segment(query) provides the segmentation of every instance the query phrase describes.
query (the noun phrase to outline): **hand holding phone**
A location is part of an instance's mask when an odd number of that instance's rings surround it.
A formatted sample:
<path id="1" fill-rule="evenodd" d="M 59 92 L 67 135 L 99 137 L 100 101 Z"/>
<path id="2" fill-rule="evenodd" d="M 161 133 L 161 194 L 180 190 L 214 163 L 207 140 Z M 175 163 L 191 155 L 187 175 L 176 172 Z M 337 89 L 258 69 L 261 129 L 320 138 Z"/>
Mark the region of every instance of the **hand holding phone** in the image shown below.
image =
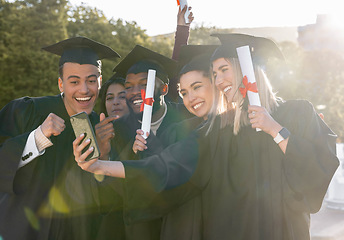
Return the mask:
<path id="1" fill-rule="evenodd" d="M 86 161 L 87 161 L 91 159 L 98 158 L 100 155 L 100 153 L 93 127 L 92 126 L 88 116 L 86 112 L 81 112 L 70 117 L 71 124 L 73 128 L 75 135 L 75 136 L 79 136 L 82 134 L 86 135 L 85 136 L 82 141 L 81 143 L 82 143 L 88 139 L 90 139 L 90 143 L 83 149 L 82 153 L 83 153 L 92 146 L 94 150 L 88 156 L 85 160 Z"/>

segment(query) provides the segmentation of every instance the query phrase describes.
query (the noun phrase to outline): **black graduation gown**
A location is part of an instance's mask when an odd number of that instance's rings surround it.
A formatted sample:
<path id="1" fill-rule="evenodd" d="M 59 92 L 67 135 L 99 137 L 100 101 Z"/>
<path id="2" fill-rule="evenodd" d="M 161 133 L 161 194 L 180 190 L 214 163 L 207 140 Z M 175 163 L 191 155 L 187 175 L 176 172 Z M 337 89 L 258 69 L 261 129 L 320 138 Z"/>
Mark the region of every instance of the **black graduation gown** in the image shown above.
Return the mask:
<path id="1" fill-rule="evenodd" d="M 201 239 L 197 231 L 190 231 L 189 229 L 201 229 L 201 213 L 199 209 L 201 203 L 200 199 L 199 191 L 195 190 L 194 192 L 189 192 L 193 195 L 189 195 L 185 198 L 186 202 L 180 206 L 178 205 L 171 207 L 171 209 L 163 218 L 160 236 L 160 239 L 169 239 L 175 236 L 179 239 L 183 239 L 196 240 Z M 155 141 L 148 138 L 147 144 L 148 148 L 145 152 L 141 152 L 145 155 L 141 158 L 159 154 L 165 148 L 180 141 L 185 141 L 194 130 L 202 128 L 206 123 L 202 118 L 194 117 L 174 124 L 167 129 L 161 137 L 161 141 Z M 180 175 L 177 177 L 180 182 L 175 184 L 176 185 L 182 184 L 190 178 L 192 174 L 187 175 Z M 176 197 L 172 190 L 169 195 Z M 183 149 L 178 148 L 177 151 L 183 151 Z M 185 149 L 185 151 L 190 151 L 190 149 Z M 195 195 L 199 196 L 191 197 Z M 180 191 L 178 190 L 174 192 Z"/>
<path id="2" fill-rule="evenodd" d="M 116 135 L 112 143 L 112 159 L 123 160 L 131 159 L 131 160 L 140 158 L 140 156 L 135 154 L 132 150 L 133 142 L 134 144 L 136 134 L 136 130 L 141 128 L 141 124 L 133 112 L 119 119 L 114 122 L 114 129 Z M 167 112 L 161 124 L 157 130 L 155 137 L 160 139 L 164 132 L 172 125 L 179 122 L 191 117 L 192 116 L 187 110 L 183 104 L 181 104 L 170 102 L 166 102 Z"/>
<path id="3" fill-rule="evenodd" d="M 104 181 L 99 184 L 99 192 L 102 212 L 104 216 L 102 222 L 103 232 L 100 234 L 99 239 L 123 239 L 118 229 L 115 230 L 113 226 L 113 222 L 116 222 L 118 227 L 122 224 L 119 220 L 123 218 L 122 211 L 123 206 L 122 197 L 122 189 L 121 191 L 122 180 L 107 177 Z M 133 113 L 130 113 L 114 122 L 115 137 L 112 142 L 111 157 L 112 160 L 125 160 L 123 159 L 138 160 L 144 157 L 140 154 L 136 154 L 132 151 L 132 147 L 135 140 L 136 130 L 141 128 L 141 124 Z M 149 141 L 154 141 L 155 149 L 157 151 L 163 148 L 160 137 L 164 136 L 165 130 L 175 123 L 179 122 L 192 115 L 186 110 L 185 105 L 168 102 L 166 102 L 167 108 L 167 112 L 155 135 L 152 133 Z M 142 223 L 125 225 L 126 239 L 130 239 L 151 240 L 160 238 L 161 219 L 152 219 L 154 220 Z"/>
<path id="4" fill-rule="evenodd" d="M 74 160 L 72 144 L 75 138 L 61 95 L 36 98 L 25 97 L 13 101 L 6 105 L 0 112 L 0 192 L 0 236 L 4 239 L 32 239 L 37 240 L 52 239 L 92 239 L 96 235 L 98 220 L 98 209 L 93 198 L 95 193 L 91 187 L 92 174 L 87 173 L 79 168 Z M 29 134 L 41 124 L 51 112 L 64 119 L 66 128 L 60 135 L 51 137 L 53 145 L 45 150 L 44 154 L 36 158 L 26 165 L 18 169 L 18 165 Z M 89 117 L 94 125 L 100 119 L 93 112 Z"/>
<path id="5" fill-rule="evenodd" d="M 163 227 L 169 234 L 164 234 L 164 239 L 302 239 L 309 239 L 309 215 L 319 210 L 329 183 L 338 165 L 335 149 L 335 135 L 321 119 L 309 102 L 300 100 L 283 102 L 272 115 L 276 121 L 290 130 L 291 134 L 289 138 L 286 154 L 282 152 L 271 136 L 263 132 L 257 132 L 249 126 L 243 127 L 237 135 L 233 136 L 233 129 L 230 125 L 220 130 L 217 124 L 201 144 L 199 137 L 190 138 L 170 146 L 158 155 L 152 156 L 138 162 L 123 161 L 126 173 L 124 197 L 126 221 L 142 221 L 162 216 L 174 210 L 179 212 L 170 224 L 166 223 Z M 173 231 L 183 226 L 176 224 L 179 219 L 188 219 L 189 223 L 180 236 L 173 234 L 181 231 Z M 199 149 L 198 160 L 194 159 L 185 149 L 192 146 Z M 183 173 L 194 174 L 185 184 L 177 178 Z M 190 204 L 188 208 L 178 211 L 182 204 Z M 190 205 L 192 197 L 195 201 Z M 181 155 L 179 150 L 183 150 Z"/>

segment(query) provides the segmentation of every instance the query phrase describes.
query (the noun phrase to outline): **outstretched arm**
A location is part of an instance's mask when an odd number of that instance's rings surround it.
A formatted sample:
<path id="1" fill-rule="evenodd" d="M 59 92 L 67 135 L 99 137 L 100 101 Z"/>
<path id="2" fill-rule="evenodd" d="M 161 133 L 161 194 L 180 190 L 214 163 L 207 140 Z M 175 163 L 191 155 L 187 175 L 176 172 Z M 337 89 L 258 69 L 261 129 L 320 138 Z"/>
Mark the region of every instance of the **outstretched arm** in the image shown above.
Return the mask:
<path id="1" fill-rule="evenodd" d="M 175 35 L 175 39 L 173 51 L 172 55 L 172 59 L 178 61 L 181 46 L 189 44 L 188 43 L 189 33 L 189 29 L 190 25 L 194 18 L 192 12 L 190 12 L 189 17 L 189 22 L 187 25 L 185 22 L 184 15 L 187 9 L 186 5 L 182 10 L 179 5 L 179 8 L 177 18 L 177 27 Z M 174 101 L 178 101 L 179 97 L 177 87 L 178 79 L 175 77 L 170 79 L 168 97 Z M 189 7 L 189 10 L 191 10 L 191 7 Z"/>
<path id="2" fill-rule="evenodd" d="M 190 14 L 189 15 L 189 23 L 185 23 L 184 15 L 187 9 L 187 5 L 182 9 L 179 7 L 177 18 L 177 29 L 175 35 L 175 40 L 174 47 L 172 55 L 172 59 L 177 60 L 178 60 L 179 56 L 180 49 L 182 45 L 187 45 L 188 43 L 189 33 L 189 29 L 190 25 L 194 19 L 193 14 L 191 11 L 191 7 L 189 7 Z"/>

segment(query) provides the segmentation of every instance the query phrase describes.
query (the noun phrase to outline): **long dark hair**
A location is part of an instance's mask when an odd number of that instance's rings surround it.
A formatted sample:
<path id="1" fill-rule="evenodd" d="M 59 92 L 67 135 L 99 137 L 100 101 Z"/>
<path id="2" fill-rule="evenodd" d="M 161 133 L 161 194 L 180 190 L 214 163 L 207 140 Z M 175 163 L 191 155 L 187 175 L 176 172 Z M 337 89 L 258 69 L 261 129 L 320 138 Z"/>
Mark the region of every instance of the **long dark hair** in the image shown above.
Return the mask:
<path id="1" fill-rule="evenodd" d="M 112 77 L 104 83 L 101 88 L 99 93 L 100 105 L 100 111 L 104 113 L 105 113 L 106 116 L 108 116 L 106 108 L 106 94 L 109 87 L 110 86 L 113 84 L 119 84 L 123 86 L 124 88 L 125 79 L 122 77 Z"/>

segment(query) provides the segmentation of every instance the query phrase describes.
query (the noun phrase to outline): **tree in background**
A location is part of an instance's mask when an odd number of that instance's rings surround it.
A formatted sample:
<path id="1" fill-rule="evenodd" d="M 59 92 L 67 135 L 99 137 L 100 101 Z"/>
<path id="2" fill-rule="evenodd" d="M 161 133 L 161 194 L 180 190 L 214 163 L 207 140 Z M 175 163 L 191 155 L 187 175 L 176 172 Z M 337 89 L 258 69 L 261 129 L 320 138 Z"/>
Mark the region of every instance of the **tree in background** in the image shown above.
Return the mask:
<path id="1" fill-rule="evenodd" d="M 57 94 L 58 90 L 57 85 L 57 76 L 58 68 L 57 59 L 41 50 L 41 47 L 56 41 L 56 39 L 64 38 L 67 34 L 66 30 L 67 20 L 66 14 L 68 10 L 67 1 L 63 0 L 33 1 L 15 1 L 11 3 L 1 0 L 0 13 L 0 63 L 1 69 L 0 74 L 1 84 L 0 107 L 2 107 L 11 100 L 20 97 L 29 95 L 34 96 Z"/>
<path id="2" fill-rule="evenodd" d="M 344 114 L 344 61 L 343 56 L 337 53 L 326 50 L 306 51 L 294 43 L 288 42 L 284 42 L 279 44 L 287 63 L 285 66 L 275 62 L 270 63 L 268 69 L 272 75 L 271 79 L 272 85 L 279 96 L 286 100 L 291 99 L 305 99 L 311 102 L 314 106 L 318 113 L 324 113 L 325 121 L 339 137 L 338 142 L 344 142 L 344 130 L 343 126 Z"/>
<path id="3" fill-rule="evenodd" d="M 217 29 L 217 28 L 213 26 L 211 27 L 207 27 L 202 24 L 200 25 L 195 25 L 195 27 L 191 29 L 190 34 L 189 44 L 192 45 L 213 45 L 220 44 L 220 40 L 216 37 L 212 37 L 211 34 L 216 33 L 231 33 L 234 31 L 231 29 Z"/>
<path id="4" fill-rule="evenodd" d="M 172 40 L 165 42 L 165 39 L 159 40 L 153 43 L 145 31 L 138 26 L 136 22 L 127 22 L 120 19 L 112 19 L 108 20 L 101 11 L 83 4 L 79 6 L 72 8 L 66 0 L 51 0 L 41 1 L 37 0 L 23 1 L 8 1 L 0 0 L 0 67 L 0 75 L 2 83 L 0 87 L 1 92 L 7 94 L 1 94 L 0 99 L 0 108 L 13 99 L 29 95 L 31 96 L 54 95 L 58 93 L 57 83 L 58 73 L 58 57 L 41 50 L 41 47 L 57 42 L 69 37 L 80 36 L 88 37 L 108 45 L 118 52 L 121 56 L 125 56 L 137 43 L 154 50 L 160 49 L 159 53 L 171 54 L 172 48 Z M 103 78 L 106 80 L 111 77 L 113 68 L 119 60 L 114 61 L 107 60 L 103 61 Z"/>
<path id="5" fill-rule="evenodd" d="M 338 53 L 325 50 L 319 50 L 315 51 L 304 52 L 304 58 L 303 65 L 301 65 L 299 70 L 302 76 L 302 80 L 301 85 L 305 95 L 314 105 L 318 112 L 322 112 L 324 114 L 326 123 L 328 123 L 337 135 L 339 135 L 339 141 L 344 142 L 344 136 L 343 122 L 344 118 L 344 95 L 343 97 L 344 89 L 344 61 L 343 56 Z"/>
<path id="6" fill-rule="evenodd" d="M 131 22 L 125 21 L 121 19 L 112 19 L 108 20 L 104 15 L 104 13 L 96 8 L 92 8 L 87 5 L 83 4 L 81 5 L 70 9 L 67 30 L 69 37 L 78 36 L 85 36 L 94 39 L 111 47 L 122 56 L 125 56 L 138 44 L 159 52 L 168 56 L 171 55 L 172 44 L 171 40 L 163 37 L 159 38 L 156 38 L 153 43 L 152 39 L 144 32 L 147 31 L 140 28 L 135 21 Z M 103 76 L 107 79 L 113 75 L 112 70 L 116 64 L 121 60 L 116 58 L 116 62 L 107 60 L 103 64 Z"/>

